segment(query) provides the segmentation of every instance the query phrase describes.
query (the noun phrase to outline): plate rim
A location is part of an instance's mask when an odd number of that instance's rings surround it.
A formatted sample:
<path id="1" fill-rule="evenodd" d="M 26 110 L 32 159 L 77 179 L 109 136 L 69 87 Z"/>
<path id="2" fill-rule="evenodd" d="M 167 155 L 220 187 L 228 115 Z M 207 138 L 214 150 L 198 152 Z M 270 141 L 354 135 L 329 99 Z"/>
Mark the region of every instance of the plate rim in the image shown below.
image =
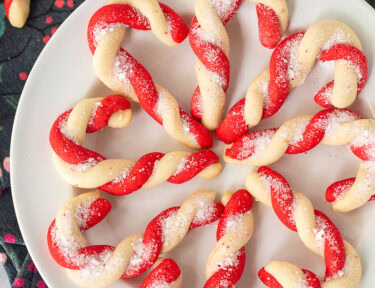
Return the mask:
<path id="1" fill-rule="evenodd" d="M 24 228 L 27 224 L 22 216 L 21 201 L 23 191 L 17 188 L 17 183 L 16 176 L 17 174 L 13 159 L 16 157 L 16 152 L 17 134 L 22 131 L 20 127 L 22 123 L 20 119 L 22 117 L 20 112 L 25 104 L 26 95 L 29 88 L 35 80 L 33 80 L 39 68 L 41 60 L 50 48 L 52 49 L 56 37 L 52 37 L 48 44 L 44 47 L 34 63 L 21 93 L 13 122 L 10 145 L 10 151 L 9 155 L 10 159 L 10 185 L 13 204 L 17 221 L 22 237 L 28 252 L 37 268 L 39 273 L 43 280 L 48 286 L 52 287 L 48 277 L 45 277 L 45 271 L 39 269 L 38 262 L 39 262 L 36 251 L 29 249 L 30 245 L 30 238 L 26 237 L 25 228 Z M 66 26 L 65 23 L 68 23 L 73 16 L 79 13 L 79 11 L 86 9 L 86 6 L 90 5 L 91 1 L 87 0 L 80 4 L 80 6 L 73 11 L 63 22 L 55 33 L 57 35 L 64 32 L 60 31 L 62 26 Z M 375 9 L 365 0 L 358 0 L 355 5 L 361 5 L 375 16 Z M 368 106 L 372 111 L 373 115 L 375 110 L 375 105 L 371 105 L 370 101 L 368 101 Z M 163 2 L 163 0 L 158 0 L 159 2 Z M 301 0 L 294 0 L 299 1 Z"/>

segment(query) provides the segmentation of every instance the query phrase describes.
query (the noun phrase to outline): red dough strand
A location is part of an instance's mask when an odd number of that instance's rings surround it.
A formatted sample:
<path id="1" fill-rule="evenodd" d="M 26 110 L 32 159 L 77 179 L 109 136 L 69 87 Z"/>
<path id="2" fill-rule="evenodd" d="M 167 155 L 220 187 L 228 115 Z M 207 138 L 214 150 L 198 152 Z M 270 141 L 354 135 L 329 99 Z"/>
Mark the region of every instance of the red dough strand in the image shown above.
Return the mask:
<path id="1" fill-rule="evenodd" d="M 219 288 L 233 287 L 234 284 L 238 282 L 242 275 L 244 269 L 246 258 L 246 254 L 245 249 L 243 246 L 236 257 L 233 261 L 236 265 L 229 265 L 220 269 L 211 276 L 207 281 L 204 288 L 214 288 L 221 287 Z M 224 212 L 220 219 L 217 230 L 217 242 L 223 237 L 226 232 L 228 219 L 229 220 L 235 217 L 250 211 L 253 204 L 253 200 L 251 196 L 247 191 L 242 189 L 234 193 L 227 204 L 226 204 Z"/>
<path id="2" fill-rule="evenodd" d="M 357 114 L 347 109 L 328 108 L 317 113 L 309 122 L 306 126 L 301 139 L 297 142 L 289 145 L 287 151 L 284 153 L 291 154 L 298 154 L 306 152 L 314 148 L 322 141 L 328 126 L 331 122 L 333 120 L 341 115 L 345 116 L 347 121 L 354 121 L 362 118 Z M 232 146 L 225 151 L 225 155 L 238 160 L 243 160 L 252 156 L 255 152 L 258 142 L 257 144 L 258 139 L 266 134 L 270 137 L 277 131 L 277 128 L 263 130 L 249 133 L 244 135 L 234 142 Z M 364 147 L 359 147 L 351 147 L 352 152 L 358 157 L 363 160 L 374 160 L 371 155 L 367 155 L 364 151 Z M 245 151 L 244 147 L 248 147 Z"/>
<path id="3" fill-rule="evenodd" d="M 90 20 L 87 35 L 90 49 L 93 55 L 97 46 L 96 39 L 96 32 L 102 30 L 109 29 L 110 25 L 116 24 L 129 26 L 135 29 L 142 30 L 151 30 L 149 20 L 136 9 L 128 5 L 116 4 L 111 4 L 103 7 L 96 12 Z M 162 117 L 158 113 L 157 107 L 159 96 L 152 78 L 146 69 L 134 58 L 121 47 L 118 53 L 127 61 L 126 66 L 121 68 L 126 73 L 140 103 L 143 108 L 154 120 L 163 126 Z M 187 113 L 180 108 L 180 118 L 185 122 L 190 133 L 194 136 L 200 147 L 205 148 L 211 147 L 213 142 L 211 134 L 199 123 Z M 166 5 L 159 3 L 160 6 L 169 24 L 172 38 L 176 43 L 180 43 L 186 38 L 188 31 L 186 24 L 182 20 L 179 15 Z M 131 69 L 131 74 L 127 70 Z"/>
<path id="4" fill-rule="evenodd" d="M 272 206 L 280 221 L 290 229 L 297 232 L 295 220 L 292 214 L 293 212 L 293 196 L 294 194 L 285 178 L 275 171 L 267 167 L 263 166 L 258 169 L 258 173 L 261 177 L 265 177 L 270 185 L 272 202 Z M 315 216 L 317 227 L 323 231 L 324 231 L 324 256 L 326 267 L 325 277 L 330 278 L 342 271 L 345 261 L 345 252 L 344 243 L 341 234 L 337 228 L 326 215 L 315 209 Z"/>
<path id="5" fill-rule="evenodd" d="M 296 58 L 297 49 L 304 35 L 304 32 L 299 32 L 288 37 L 278 44 L 271 56 L 269 68 L 270 78 L 267 90 L 267 98 L 264 103 L 262 119 L 266 119 L 277 113 L 289 95 L 290 89 L 290 83 L 294 78 L 295 73 L 298 73 L 298 67 L 291 67 L 291 57 Z M 354 67 L 358 72 L 358 89 L 357 93 L 360 93 L 367 81 L 368 71 L 366 58 L 363 52 L 353 46 L 346 44 L 336 44 L 327 49 L 322 51 L 319 58 L 320 61 L 327 61 L 342 60 L 347 62 Z M 248 131 L 249 127 L 245 119 L 244 109 L 245 105 L 245 99 L 242 99 L 232 107 L 219 127 L 216 132 L 218 139 L 228 144 L 233 142 L 243 135 Z M 334 81 L 331 81 L 318 92 L 314 98 L 316 103 L 324 107 L 332 107 L 329 97 L 332 93 Z"/>
<path id="6" fill-rule="evenodd" d="M 111 210 L 112 206 L 109 201 L 103 198 L 99 198 L 92 203 L 88 209 L 89 213 L 87 215 L 83 215 L 80 227 L 79 227 L 81 231 L 85 231 L 89 229 L 97 224 L 103 220 Z M 65 257 L 58 244 L 54 240 L 55 219 L 51 224 L 48 230 L 47 236 L 47 240 L 49 249 L 51 255 L 57 263 L 61 266 L 65 268 L 76 270 L 80 269 L 80 265 L 77 265 L 72 258 Z M 113 247 L 105 245 L 98 245 L 91 249 L 86 249 L 88 250 L 80 249 L 77 253 L 91 255 L 101 253 L 108 249 Z"/>
<path id="7" fill-rule="evenodd" d="M 354 183 L 356 179 L 355 177 L 351 177 L 353 178 L 349 178 L 338 181 L 332 184 L 327 188 L 326 193 L 326 200 L 329 202 L 333 202 L 338 199 L 339 199 L 341 195 L 343 195 L 346 191 L 350 189 Z M 368 200 L 371 201 L 375 201 L 375 195 L 371 195 L 373 196 Z"/>
<path id="8" fill-rule="evenodd" d="M 70 139 L 61 131 L 65 124 L 71 112 L 71 109 L 58 117 L 54 123 L 50 132 L 50 143 L 53 150 L 61 159 L 70 164 L 74 165 L 85 164 L 89 163 L 93 166 L 106 159 L 105 157 L 98 153 L 83 147 L 73 141 L 75 139 Z M 116 181 L 114 180 L 99 187 L 102 190 L 115 195 L 125 195 L 133 192 L 141 188 L 151 176 L 157 161 L 163 157 L 163 153 L 154 152 L 146 154 L 140 158 L 122 181 Z M 213 152 L 209 150 L 202 150 L 192 154 L 186 158 L 183 164 L 174 175 L 166 181 L 176 184 L 184 183 L 197 175 L 203 170 L 209 166 L 219 161 L 217 155 Z M 125 110 L 130 108 L 129 102 L 121 96 L 115 95 L 110 95 L 103 99 L 100 103 L 87 128 L 86 132 L 90 133 L 98 131 L 106 126 L 110 118 L 115 112 Z"/>
<path id="9" fill-rule="evenodd" d="M 180 207 L 172 207 L 162 212 L 149 223 L 144 233 L 142 244 L 143 249 L 147 249 L 147 252 L 144 252 L 141 263 L 137 263 L 137 266 L 126 270 L 121 278 L 131 278 L 143 273 L 151 267 L 155 263 L 159 256 L 162 248 L 163 238 L 163 222 L 175 215 Z M 68 256 L 61 252 L 60 247 L 55 235 L 55 219 L 49 227 L 47 238 L 49 249 L 52 256 L 59 265 L 69 269 L 79 270 L 84 268 L 88 264 L 76 263 L 74 259 L 80 262 L 82 258 L 90 262 L 90 256 L 94 255 L 99 259 L 98 255 L 102 253 L 108 253 L 108 251 L 113 251 L 115 247 L 104 245 L 96 245 L 84 247 L 78 250 L 78 254 L 73 257 Z M 111 208 L 110 203 L 103 198 L 99 198 L 90 206 L 79 222 L 82 223 L 79 228 L 82 232 L 94 226 L 102 220 L 107 215 Z M 223 205 L 219 203 L 214 203 L 204 219 L 194 219 L 190 226 L 189 230 L 211 223 L 219 219 L 224 209 Z M 162 276 L 168 281 L 172 280 L 179 272 L 170 260 L 162 265 L 159 271 L 157 270 L 154 274 L 159 275 L 161 270 L 170 269 L 171 274 Z"/>
<path id="10" fill-rule="evenodd" d="M 168 259 L 163 259 L 161 263 L 153 270 L 143 282 L 140 287 L 141 288 L 153 288 L 158 287 L 157 285 L 169 284 L 174 282 L 175 281 L 180 277 L 181 273 L 180 269 L 175 261 L 171 259 L 167 258 Z"/>
<path id="11" fill-rule="evenodd" d="M 272 275 L 265 270 L 265 268 L 262 268 L 258 273 L 259 278 L 264 284 L 270 288 L 286 288 L 288 287 L 283 287 Z M 308 270 L 302 269 L 303 273 L 305 274 L 307 287 L 312 288 L 319 288 L 321 287 L 320 282 L 317 276 L 312 272 Z"/>
<path id="12" fill-rule="evenodd" d="M 189 33 L 189 38 L 190 44 L 195 54 L 205 67 L 209 71 L 218 75 L 219 78 L 222 79 L 222 87 L 225 93 L 229 85 L 230 75 L 230 63 L 228 58 L 224 52 L 220 47 L 200 37 L 201 33 L 203 33 L 197 18 L 195 16 L 190 26 Z M 200 89 L 198 85 L 193 95 L 191 105 L 191 111 L 193 116 L 201 121 L 202 115 L 200 100 Z M 233 4 L 225 14 L 225 18 L 221 19 L 224 25 L 227 24 L 237 11 L 242 0 L 233 0 Z"/>
<path id="13" fill-rule="evenodd" d="M 11 5 L 13 1 L 14 0 L 4 0 L 4 7 L 5 13 L 7 18 L 9 18 L 9 10 Z"/>
<path id="14" fill-rule="evenodd" d="M 225 93 L 228 88 L 230 77 L 230 63 L 226 54 L 213 39 L 210 39 L 208 33 L 202 29 L 198 19 L 195 17 L 192 21 L 189 32 L 189 38 L 190 44 L 196 56 L 208 71 L 214 75 L 216 80 L 220 79 L 219 83 Z M 278 44 L 281 39 L 281 30 L 278 16 L 273 9 L 263 4 L 257 4 L 256 8 L 257 12 L 259 28 L 259 36 L 261 44 L 268 48 L 273 48 Z M 226 25 L 236 13 L 241 3 L 241 0 L 232 0 L 231 3 L 225 2 L 221 0 L 212 1 L 223 24 Z M 193 95 L 191 105 L 191 111 L 193 116 L 199 120 L 202 120 L 202 111 L 200 87 L 198 85 Z"/>
<path id="15" fill-rule="evenodd" d="M 259 3 L 256 6 L 257 15 L 258 19 L 259 34 L 259 38 L 261 43 L 264 47 L 272 49 L 276 47 L 276 45 L 280 42 L 282 35 L 281 31 L 278 17 L 273 9 L 263 4 Z"/>

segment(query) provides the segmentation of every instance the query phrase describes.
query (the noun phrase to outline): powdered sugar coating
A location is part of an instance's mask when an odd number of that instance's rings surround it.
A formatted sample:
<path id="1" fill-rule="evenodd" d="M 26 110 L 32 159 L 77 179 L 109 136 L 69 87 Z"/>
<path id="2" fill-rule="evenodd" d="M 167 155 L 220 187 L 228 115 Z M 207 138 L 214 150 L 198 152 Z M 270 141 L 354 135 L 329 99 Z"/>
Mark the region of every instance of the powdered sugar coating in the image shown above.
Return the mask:
<path id="1" fill-rule="evenodd" d="M 330 137 L 328 136 L 334 135 L 336 130 L 341 123 L 354 121 L 358 119 L 348 110 L 334 110 L 333 113 L 330 113 L 329 116 L 324 119 L 320 122 L 320 127 L 324 129 L 325 129 L 325 137 Z"/>
<path id="2" fill-rule="evenodd" d="M 151 288 L 168 288 L 172 287 L 169 285 L 171 284 L 164 281 L 159 280 L 161 281 L 156 281 L 151 284 L 152 285 L 148 287 Z"/>
<path id="3" fill-rule="evenodd" d="M 97 165 L 98 163 L 98 161 L 97 160 L 93 158 L 90 158 L 84 162 L 77 164 L 68 164 L 69 169 L 73 170 L 71 171 L 82 172 L 86 171 L 89 169 Z"/>
<path id="4" fill-rule="evenodd" d="M 306 129 L 306 126 L 309 124 L 310 120 L 311 119 L 302 119 L 304 120 L 293 123 L 292 128 L 293 132 L 293 136 L 289 144 L 291 145 L 295 145 L 299 142 L 303 140 L 303 135 Z"/>
<path id="5" fill-rule="evenodd" d="M 293 81 L 301 72 L 301 63 L 298 56 L 298 48 L 303 36 L 301 35 L 302 36 L 298 37 L 294 40 L 289 42 L 287 46 L 287 51 L 289 51 L 290 55 L 289 54 L 288 71 L 287 76 L 289 81 Z"/>
<path id="6" fill-rule="evenodd" d="M 241 228 L 238 225 L 241 220 L 241 218 L 247 217 L 249 216 L 251 212 L 249 211 L 245 212 L 247 213 L 235 214 L 234 214 L 228 217 L 225 222 L 225 227 L 224 234 L 229 233 L 227 232 L 232 232 L 236 233 L 237 232 L 242 232 L 238 230 Z"/>
<path id="7" fill-rule="evenodd" d="M 113 67 L 115 77 L 119 80 L 125 84 L 130 85 L 130 78 L 134 76 L 135 71 L 135 67 L 133 62 L 125 52 L 121 52 L 121 49 L 117 55 L 116 55 Z"/>
<path id="8" fill-rule="evenodd" d="M 76 144 L 78 145 L 80 144 L 79 141 L 71 132 L 67 127 L 67 123 L 68 117 L 67 115 L 66 117 L 62 118 L 59 124 L 59 129 L 64 136 L 68 139 L 72 141 Z"/>
<path id="9" fill-rule="evenodd" d="M 339 44 L 344 44 L 348 42 L 348 38 L 349 40 L 351 37 L 351 35 L 347 34 L 341 29 L 333 33 L 333 34 L 328 41 L 325 42 L 321 49 L 321 51 L 325 50 L 329 50 L 332 46 Z"/>
<path id="10" fill-rule="evenodd" d="M 211 0 L 212 5 L 214 6 L 219 16 L 223 23 L 226 19 L 228 19 L 231 14 L 235 11 L 237 4 L 235 0 Z"/>
<path id="11" fill-rule="evenodd" d="M 87 243 L 81 239 L 77 238 L 77 232 L 82 229 L 86 229 L 87 220 L 93 212 L 89 209 L 92 204 L 98 197 L 92 196 L 74 206 L 67 207 L 63 215 L 59 217 L 58 222 L 51 230 L 51 238 L 58 247 L 61 254 L 67 259 L 68 259 L 77 266 L 86 266 L 91 262 L 91 258 L 79 253 L 79 249 L 85 247 Z"/>
<path id="12" fill-rule="evenodd" d="M 126 179 L 130 172 L 129 170 L 124 170 L 120 175 L 114 178 L 111 182 L 112 183 L 120 183 L 122 182 Z"/>
<path id="13" fill-rule="evenodd" d="M 221 270 L 231 271 L 231 269 L 239 264 L 238 258 L 241 253 L 240 251 L 237 251 L 229 257 L 227 257 L 216 263 L 216 271 Z"/>
<path id="14" fill-rule="evenodd" d="M 103 104 L 101 102 L 97 102 L 94 104 L 94 108 L 91 116 L 88 123 L 90 125 L 94 124 L 93 123 L 93 119 L 95 118 L 97 110 L 99 107 L 103 107 Z"/>
<path id="15" fill-rule="evenodd" d="M 125 25 L 121 23 L 107 23 L 103 22 L 101 23 L 97 23 L 93 29 L 92 31 L 93 35 L 93 38 L 95 46 L 97 46 L 100 41 L 106 34 L 114 31 L 118 28 L 123 27 L 125 27 Z"/>
<path id="16" fill-rule="evenodd" d="M 137 241 L 133 243 L 132 242 L 132 247 L 133 253 L 130 259 L 129 264 L 127 268 L 126 273 L 133 273 L 139 270 L 140 267 L 145 263 L 149 262 L 152 255 L 153 250 L 153 246 L 154 245 L 150 244 L 145 245 L 143 241 L 143 237 Z"/>
<path id="17" fill-rule="evenodd" d="M 353 142 L 350 143 L 350 146 L 356 148 L 365 147 L 366 151 L 366 153 L 372 157 L 374 160 L 375 156 L 375 129 L 361 129 L 357 131 L 357 134 Z"/>
<path id="18" fill-rule="evenodd" d="M 263 133 L 258 137 L 249 141 L 245 138 L 242 139 L 242 149 L 239 156 L 241 158 L 247 155 L 251 154 L 252 155 L 246 159 L 255 159 L 261 155 L 266 151 L 267 147 L 270 143 L 275 133 L 274 131 L 270 130 L 268 130 Z"/>

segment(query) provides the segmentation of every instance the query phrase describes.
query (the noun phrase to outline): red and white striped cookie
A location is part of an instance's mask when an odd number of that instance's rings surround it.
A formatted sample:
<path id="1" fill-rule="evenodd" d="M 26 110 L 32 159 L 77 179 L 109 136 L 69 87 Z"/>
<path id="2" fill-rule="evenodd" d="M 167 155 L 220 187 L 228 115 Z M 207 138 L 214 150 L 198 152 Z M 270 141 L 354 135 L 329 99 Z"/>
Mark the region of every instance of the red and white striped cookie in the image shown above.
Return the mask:
<path id="1" fill-rule="evenodd" d="M 351 178 L 340 181 L 330 186 L 327 191 L 327 200 L 332 202 L 334 210 L 342 212 L 350 211 L 363 205 L 368 201 L 374 199 L 375 191 L 375 119 L 362 119 L 358 114 L 346 109 L 329 108 L 319 112 L 315 115 L 303 115 L 284 122 L 279 128 L 269 129 L 249 133 L 241 137 L 225 149 L 224 160 L 228 162 L 239 163 L 244 163 L 257 166 L 268 165 L 277 161 L 285 154 L 296 154 L 305 152 L 310 150 L 320 143 L 335 146 L 347 144 L 353 153 L 362 160 L 356 178 Z"/>
<path id="2" fill-rule="evenodd" d="M 103 83 L 118 94 L 140 103 L 143 109 L 156 121 L 161 124 L 169 135 L 176 140 L 193 149 L 208 148 L 212 146 L 212 137 L 208 130 L 187 113 L 180 108 L 175 98 L 164 88 L 155 84 L 151 76 L 143 66 L 120 46 L 128 26 L 138 30 L 152 30 L 156 37 L 166 45 L 173 46 L 182 42 L 188 34 L 188 28 L 179 15 L 166 5 L 153 0 L 111 0 L 91 17 L 88 27 L 88 38 L 89 46 L 94 57 L 95 72 Z"/>
<path id="3" fill-rule="evenodd" d="M 228 144 L 233 142 L 246 133 L 251 128 L 259 124 L 261 120 L 273 116 L 280 108 L 289 94 L 290 90 L 302 84 L 317 60 L 324 61 L 334 61 L 335 68 L 334 79 L 321 89 L 315 96 L 315 102 L 324 107 L 344 108 L 349 106 L 355 101 L 356 97 L 366 84 L 368 72 L 366 58 L 362 51 L 361 44 L 355 33 L 347 26 L 341 22 L 330 20 L 323 20 L 312 25 L 304 32 L 297 33 L 288 37 L 277 46 L 270 59 L 269 69 L 258 75 L 249 86 L 246 96 L 232 107 L 217 130 L 216 135 L 222 141 Z"/>
<path id="4" fill-rule="evenodd" d="M 324 282 L 321 286 L 326 288 L 341 287 L 353 288 L 358 287 L 361 277 L 361 265 L 359 257 L 356 251 L 348 242 L 344 241 L 338 229 L 330 219 L 323 213 L 314 209 L 310 200 L 302 193 L 293 191 L 284 177 L 275 171 L 267 167 L 260 167 L 257 172 L 253 172 L 249 174 L 246 180 L 246 187 L 257 200 L 268 206 L 272 207 L 277 216 L 284 225 L 291 230 L 298 233 L 298 235 L 306 247 L 316 254 L 324 257 L 326 268 Z M 303 271 L 292 265 L 282 262 L 274 262 L 266 266 L 260 273 L 261 279 L 270 287 L 275 288 L 286 287 L 284 288 L 297 287 L 320 287 L 319 283 L 312 273 Z M 304 286 L 301 284 L 309 284 Z"/>
<path id="5" fill-rule="evenodd" d="M 245 246 L 252 237 L 254 223 L 253 222 L 253 215 L 251 211 L 253 200 L 248 191 L 242 189 L 233 194 L 229 192 L 225 193 L 222 198 L 222 202 L 226 207 L 220 219 L 217 230 L 217 242 L 210 254 L 206 266 L 206 275 L 207 281 L 204 288 L 232 288 L 238 282 L 242 275 L 245 265 L 246 257 Z"/>
<path id="6" fill-rule="evenodd" d="M 149 223 L 143 234 L 133 235 L 126 237 L 115 247 L 107 245 L 99 245 L 89 246 L 87 240 L 82 232 L 96 225 L 107 215 L 111 208 L 110 202 L 101 197 L 99 191 L 86 193 L 70 199 L 60 208 L 55 219 L 50 226 L 47 236 L 50 254 L 58 264 L 67 269 L 72 280 L 84 287 L 102 287 L 107 286 L 122 278 L 131 278 L 145 272 L 156 262 L 160 254 L 168 252 L 180 243 L 189 230 L 214 222 L 221 216 L 224 208 L 222 204 L 215 202 L 216 192 L 202 190 L 194 193 L 179 207 L 172 207 L 162 212 Z M 165 278 L 166 282 L 177 277 L 178 271 L 174 269 L 171 278 Z M 167 271 L 161 267 L 160 271 Z"/>
<path id="7" fill-rule="evenodd" d="M 153 187 L 166 181 L 177 184 L 183 183 L 197 176 L 203 178 L 212 178 L 221 173 L 221 165 L 216 154 L 209 150 L 202 150 L 194 153 L 182 151 L 176 151 L 165 154 L 156 152 L 146 154 L 136 161 L 121 159 L 108 159 L 96 152 L 83 147 L 84 140 L 87 133 L 93 133 L 107 126 L 118 128 L 124 127 L 130 122 L 131 116 L 130 103 L 120 95 L 111 95 L 104 98 L 89 98 L 81 101 L 72 109 L 59 116 L 53 125 L 50 134 L 50 143 L 54 152 L 56 167 L 64 179 L 72 185 L 83 188 L 99 188 L 109 193 L 117 195 L 125 195 L 142 188 Z"/>
<path id="8" fill-rule="evenodd" d="M 18 28 L 22 28 L 26 22 L 27 19 L 29 15 L 30 4 L 30 0 L 4 0 L 4 7 L 6 16 L 8 19 L 11 25 Z"/>
<path id="9" fill-rule="evenodd" d="M 207 129 L 212 130 L 216 129 L 219 125 L 221 121 L 225 102 L 225 93 L 228 87 L 230 76 L 229 49 L 229 39 L 224 26 L 226 25 L 235 14 L 240 5 L 241 0 L 195 0 L 195 12 L 196 16 L 193 20 L 190 27 L 189 36 L 190 44 L 198 59 L 196 66 L 196 72 L 198 84 L 192 99 L 191 108 L 193 116 L 201 121 Z M 288 12 L 287 5 L 285 0 L 253 0 L 257 5 L 257 10 L 259 25 L 259 35 L 261 42 L 265 47 L 274 48 L 281 39 L 286 30 L 288 22 Z"/>

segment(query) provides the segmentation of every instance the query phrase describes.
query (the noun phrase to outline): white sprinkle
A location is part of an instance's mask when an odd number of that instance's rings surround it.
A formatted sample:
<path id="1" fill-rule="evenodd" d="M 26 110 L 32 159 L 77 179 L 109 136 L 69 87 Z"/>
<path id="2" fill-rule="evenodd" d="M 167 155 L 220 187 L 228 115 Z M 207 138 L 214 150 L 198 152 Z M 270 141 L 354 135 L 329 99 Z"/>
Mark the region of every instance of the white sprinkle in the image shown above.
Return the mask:
<path id="1" fill-rule="evenodd" d="M 177 212 L 175 212 L 161 222 L 162 228 L 162 239 L 163 245 L 164 247 L 168 247 L 172 242 L 175 238 L 180 238 L 179 235 L 183 235 L 190 225 L 190 221 L 188 219 L 186 215 L 182 215 L 180 214 L 177 218 Z"/>
<path id="2" fill-rule="evenodd" d="M 239 231 L 239 227 L 238 225 L 243 217 L 246 217 L 252 212 L 248 211 L 245 213 L 232 215 L 227 218 L 225 224 L 225 230 L 224 232 L 225 234 L 232 231 L 235 232 L 241 233 L 243 231 Z"/>
<path id="3" fill-rule="evenodd" d="M 294 122 L 291 128 L 291 129 L 293 132 L 293 137 L 290 142 L 290 145 L 295 145 L 299 142 L 303 140 L 303 135 L 306 129 L 306 126 L 309 124 L 310 120 L 311 119 L 304 119 L 301 121 Z"/>
<path id="4" fill-rule="evenodd" d="M 138 271 L 141 265 L 141 264 L 149 262 L 152 255 L 152 249 L 153 243 L 146 245 L 143 243 L 143 239 L 139 239 L 137 242 L 133 243 L 132 250 L 133 248 L 133 253 L 130 259 L 130 261 L 126 271 L 127 271 L 127 273 L 134 271 Z"/>
<path id="5" fill-rule="evenodd" d="M 134 75 L 135 71 L 134 63 L 133 62 L 129 56 L 124 52 L 120 50 L 119 51 L 114 61 L 114 74 L 117 78 L 119 80 L 125 84 L 126 84 L 130 85 L 130 81 L 129 79 Z"/>
<path id="6" fill-rule="evenodd" d="M 351 112 L 344 110 L 335 110 L 334 112 L 330 114 L 327 118 L 321 120 L 318 124 L 322 129 L 325 129 L 325 137 L 328 137 L 334 134 L 336 130 L 340 125 L 341 123 L 355 121 L 353 120 L 358 120 L 353 115 Z"/>
<path id="7" fill-rule="evenodd" d="M 211 2 L 212 4 L 215 8 L 222 22 L 225 20 L 232 14 L 236 7 L 236 1 L 232 0 L 212 0 Z"/>
<path id="8" fill-rule="evenodd" d="M 93 38 L 95 46 L 97 46 L 100 40 L 108 33 L 112 32 L 118 28 L 119 28 L 123 26 L 126 26 L 120 23 L 103 23 L 105 22 L 101 23 L 96 24 L 96 25 L 93 30 Z"/>
<path id="9" fill-rule="evenodd" d="M 190 116 L 186 115 L 179 115 L 181 116 L 182 126 L 185 133 L 185 134 L 188 138 L 193 144 L 194 146 L 198 146 L 198 141 L 197 143 L 196 135 L 194 134 L 190 131 L 190 127 L 189 123 L 190 121 L 188 117 Z"/>
<path id="10" fill-rule="evenodd" d="M 94 124 L 93 123 L 93 120 L 96 115 L 97 110 L 99 107 L 103 107 L 103 104 L 101 102 L 97 102 L 94 104 L 94 108 L 92 114 L 88 123 L 90 125 Z"/>
<path id="11" fill-rule="evenodd" d="M 223 260 L 216 263 L 216 267 L 215 272 L 219 270 L 224 270 L 231 271 L 232 268 L 230 267 L 235 267 L 239 264 L 239 260 L 236 258 L 240 255 L 240 251 L 237 251 L 237 252 L 230 256 L 230 257 L 223 259 Z"/>
<path id="12" fill-rule="evenodd" d="M 93 202 L 98 198 L 94 197 L 91 197 L 85 201 L 73 207 L 68 207 L 63 215 L 58 219 L 59 223 L 59 226 L 55 225 L 51 232 L 51 236 L 52 240 L 56 243 L 59 248 L 59 250 L 65 258 L 70 259 L 74 263 L 81 266 L 86 265 L 91 261 L 90 257 L 78 253 L 79 249 L 84 247 L 88 244 L 84 241 L 78 240 L 76 234 L 78 229 L 83 229 L 87 228 L 87 219 L 90 215 L 90 213 L 94 213 L 89 208 Z M 62 227 L 61 230 L 56 227 Z"/>
<path id="13" fill-rule="evenodd" d="M 94 167 L 98 162 L 97 160 L 93 158 L 89 158 L 87 161 L 77 164 L 68 164 L 68 166 L 71 171 L 78 172 L 83 172 L 89 169 L 90 168 Z"/>
<path id="14" fill-rule="evenodd" d="M 214 204 L 211 202 L 206 200 L 202 200 L 198 202 L 199 208 L 196 213 L 193 219 L 192 223 L 197 224 L 202 223 L 208 219 L 211 218 L 214 213 L 215 209 L 214 208 Z"/>
<path id="15" fill-rule="evenodd" d="M 118 183 L 123 182 L 126 177 L 128 176 L 130 171 L 128 170 L 124 170 L 119 176 L 115 177 L 112 181 L 112 183 Z"/>
<path id="16" fill-rule="evenodd" d="M 288 66 L 288 79 L 290 80 L 294 80 L 301 72 L 301 64 L 299 59 L 298 52 L 299 45 L 302 39 L 302 36 L 297 38 L 294 41 L 290 42 L 289 46 L 290 52 L 290 56 Z"/>
<path id="17" fill-rule="evenodd" d="M 268 196 L 267 197 L 267 198 L 271 198 L 271 187 L 273 187 L 273 189 L 276 193 L 275 197 L 277 201 L 279 206 L 281 207 L 283 211 L 290 211 L 289 217 L 290 216 L 289 222 L 294 222 L 295 217 L 295 213 L 296 203 L 294 199 L 294 194 L 290 196 L 289 190 L 290 192 L 290 187 L 286 184 L 271 176 L 269 176 L 263 173 L 260 173 L 259 176 L 265 185 L 266 192 Z M 285 201 L 287 200 L 293 200 L 292 205 L 289 206 L 285 206 Z"/>
<path id="18" fill-rule="evenodd" d="M 152 285 L 147 287 L 152 288 L 169 288 L 171 287 L 170 283 L 164 282 L 166 281 L 157 280 L 151 284 Z"/>
<path id="19" fill-rule="evenodd" d="M 345 35 L 344 31 L 340 30 L 339 30 L 331 36 L 331 38 L 322 46 L 321 51 L 330 49 L 333 46 L 339 44 L 343 44 L 348 43 L 348 40 L 346 39 L 350 39 L 350 35 Z"/>
<path id="20" fill-rule="evenodd" d="M 59 124 L 59 128 L 62 134 L 68 139 L 74 142 L 75 144 L 80 145 L 80 144 L 77 138 L 72 134 L 71 133 L 67 128 L 67 123 L 68 117 L 64 117 L 60 122 Z"/>
<path id="21" fill-rule="evenodd" d="M 176 170 L 173 175 L 174 176 L 178 174 L 183 171 L 186 167 L 187 157 L 184 157 L 179 165 L 178 165 Z"/>
<path id="22" fill-rule="evenodd" d="M 261 155 L 265 152 L 272 139 L 273 135 L 274 137 L 275 132 L 271 130 L 267 131 L 265 131 L 262 135 L 251 140 L 247 140 L 246 138 L 242 138 L 242 148 L 240 154 L 239 152 L 239 157 L 243 158 L 253 151 L 251 156 L 246 159 L 255 159 Z"/>

